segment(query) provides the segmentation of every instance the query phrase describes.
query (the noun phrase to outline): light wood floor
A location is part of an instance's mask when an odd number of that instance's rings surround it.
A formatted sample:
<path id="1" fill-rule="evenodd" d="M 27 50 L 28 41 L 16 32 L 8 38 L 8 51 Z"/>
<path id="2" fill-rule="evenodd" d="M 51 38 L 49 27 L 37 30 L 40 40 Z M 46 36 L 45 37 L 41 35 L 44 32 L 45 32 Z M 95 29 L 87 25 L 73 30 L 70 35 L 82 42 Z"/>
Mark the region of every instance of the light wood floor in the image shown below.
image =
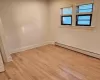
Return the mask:
<path id="1" fill-rule="evenodd" d="M 12 55 L 14 61 L 10 63 L 6 64 L 5 69 L 6 67 L 6 71 L 4 73 L 0 73 L 0 80 L 100 80 L 100 60 L 84 55 L 76 52 L 59 47 L 51 45 L 47 45 L 42 47 L 29 50 Z"/>

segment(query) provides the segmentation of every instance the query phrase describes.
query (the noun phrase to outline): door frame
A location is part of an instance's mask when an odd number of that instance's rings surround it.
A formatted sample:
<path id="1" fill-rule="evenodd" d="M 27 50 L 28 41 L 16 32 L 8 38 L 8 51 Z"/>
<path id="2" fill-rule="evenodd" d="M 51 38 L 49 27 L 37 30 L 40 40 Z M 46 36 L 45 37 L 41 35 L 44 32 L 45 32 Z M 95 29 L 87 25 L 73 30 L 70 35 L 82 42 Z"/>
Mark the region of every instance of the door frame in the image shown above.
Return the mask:
<path id="1" fill-rule="evenodd" d="M 6 38 L 3 26 L 1 18 L 0 19 L 0 42 L 1 46 L 0 44 L 2 59 L 3 57 L 3 62 L 8 62 L 12 61 L 12 58 L 9 52 L 7 47 Z"/>

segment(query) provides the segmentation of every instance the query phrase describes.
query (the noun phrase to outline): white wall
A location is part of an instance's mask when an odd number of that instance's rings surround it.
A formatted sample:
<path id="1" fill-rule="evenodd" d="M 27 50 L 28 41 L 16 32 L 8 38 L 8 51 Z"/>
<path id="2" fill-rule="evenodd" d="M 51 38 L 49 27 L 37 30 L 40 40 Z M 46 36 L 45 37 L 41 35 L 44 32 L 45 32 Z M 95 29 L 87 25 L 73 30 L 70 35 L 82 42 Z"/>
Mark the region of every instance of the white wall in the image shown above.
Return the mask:
<path id="1" fill-rule="evenodd" d="M 95 9 L 94 9 L 95 11 L 93 16 L 95 17 L 93 18 L 95 23 L 94 26 L 95 28 L 90 30 L 88 29 L 70 28 L 67 26 L 61 26 L 60 23 L 60 8 L 65 7 L 72 4 L 73 2 L 73 4 L 76 3 L 80 3 L 80 1 L 82 2 L 82 0 L 69 0 L 70 1 L 66 0 L 52 0 L 50 4 L 50 20 L 51 34 L 52 32 L 51 37 L 52 37 L 51 40 L 55 42 L 57 42 L 68 45 L 74 47 L 89 51 L 94 52 L 100 54 L 100 14 L 99 16 L 100 12 L 99 5 L 100 5 L 100 1 L 98 0 L 94 0 L 95 2 Z M 83 0 L 83 2 L 84 2 L 88 1 L 86 0 L 87 1 Z"/>
<path id="2" fill-rule="evenodd" d="M 4 0 L 0 1 L 0 15 L 3 25 L 5 31 L 6 41 L 8 47 L 9 53 L 16 52 L 22 50 L 24 50 L 30 48 L 36 47 L 44 44 L 48 42 L 48 2 L 47 2 L 44 0 L 13 0 L 5 1 L 7 0 L 3 1 Z"/>
<path id="3" fill-rule="evenodd" d="M 40 0 L 9 0 L 11 1 L 4 0 L 6 1 L 1 0 L 0 3 L 0 15 L 3 25 L 5 33 L 7 46 L 8 48 L 9 53 L 15 52 L 39 46 L 45 44 L 49 42 L 57 42 L 65 44 L 71 46 L 86 50 L 97 53 L 100 53 L 100 35 L 99 37 L 100 31 L 100 25 L 99 20 L 100 22 L 100 15 L 99 17 L 100 11 L 99 7 L 100 1 L 96 0 L 95 1 L 95 10 L 94 17 L 95 25 L 93 30 L 81 29 L 77 29 L 70 28 L 66 26 L 64 27 L 60 25 L 60 9 L 61 7 L 65 7 L 73 3 L 78 3 L 82 2 L 82 0 L 51 0 L 50 4 L 49 5 L 48 1 Z M 84 0 L 83 0 L 84 3 L 86 1 Z M 85 0 L 87 1 L 89 1 L 90 0 Z M 64 28 L 61 28 L 62 27 Z"/>

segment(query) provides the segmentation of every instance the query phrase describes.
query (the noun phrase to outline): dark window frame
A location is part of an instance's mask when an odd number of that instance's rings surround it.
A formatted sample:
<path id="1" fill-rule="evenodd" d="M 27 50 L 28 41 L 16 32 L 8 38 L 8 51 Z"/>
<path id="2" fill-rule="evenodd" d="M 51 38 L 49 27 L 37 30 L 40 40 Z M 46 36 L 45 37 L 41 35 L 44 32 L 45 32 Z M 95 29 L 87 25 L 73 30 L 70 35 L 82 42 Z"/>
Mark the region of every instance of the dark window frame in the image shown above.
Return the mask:
<path id="1" fill-rule="evenodd" d="M 72 15 L 67 15 L 65 16 L 61 16 L 61 25 L 72 25 Z M 71 24 L 64 24 L 63 21 L 63 17 L 71 17 Z"/>
<path id="2" fill-rule="evenodd" d="M 91 26 L 92 24 L 92 14 L 78 14 L 80 15 L 76 15 L 76 26 Z M 90 16 L 90 24 L 89 25 L 85 24 L 87 25 L 83 24 L 78 24 L 78 16 Z"/>

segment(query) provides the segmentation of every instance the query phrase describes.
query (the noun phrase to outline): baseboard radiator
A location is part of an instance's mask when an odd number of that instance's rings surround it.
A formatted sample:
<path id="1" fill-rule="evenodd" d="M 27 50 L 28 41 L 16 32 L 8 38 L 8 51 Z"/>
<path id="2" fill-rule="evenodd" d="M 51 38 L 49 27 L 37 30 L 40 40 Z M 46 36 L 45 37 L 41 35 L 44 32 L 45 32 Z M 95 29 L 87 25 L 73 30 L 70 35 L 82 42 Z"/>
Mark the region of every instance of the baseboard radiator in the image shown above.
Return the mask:
<path id="1" fill-rule="evenodd" d="M 72 50 L 77 52 L 82 53 L 89 56 L 100 59 L 100 54 L 99 54 L 92 52 L 84 50 L 70 46 L 56 42 L 55 41 L 55 45 L 58 46 Z"/>

